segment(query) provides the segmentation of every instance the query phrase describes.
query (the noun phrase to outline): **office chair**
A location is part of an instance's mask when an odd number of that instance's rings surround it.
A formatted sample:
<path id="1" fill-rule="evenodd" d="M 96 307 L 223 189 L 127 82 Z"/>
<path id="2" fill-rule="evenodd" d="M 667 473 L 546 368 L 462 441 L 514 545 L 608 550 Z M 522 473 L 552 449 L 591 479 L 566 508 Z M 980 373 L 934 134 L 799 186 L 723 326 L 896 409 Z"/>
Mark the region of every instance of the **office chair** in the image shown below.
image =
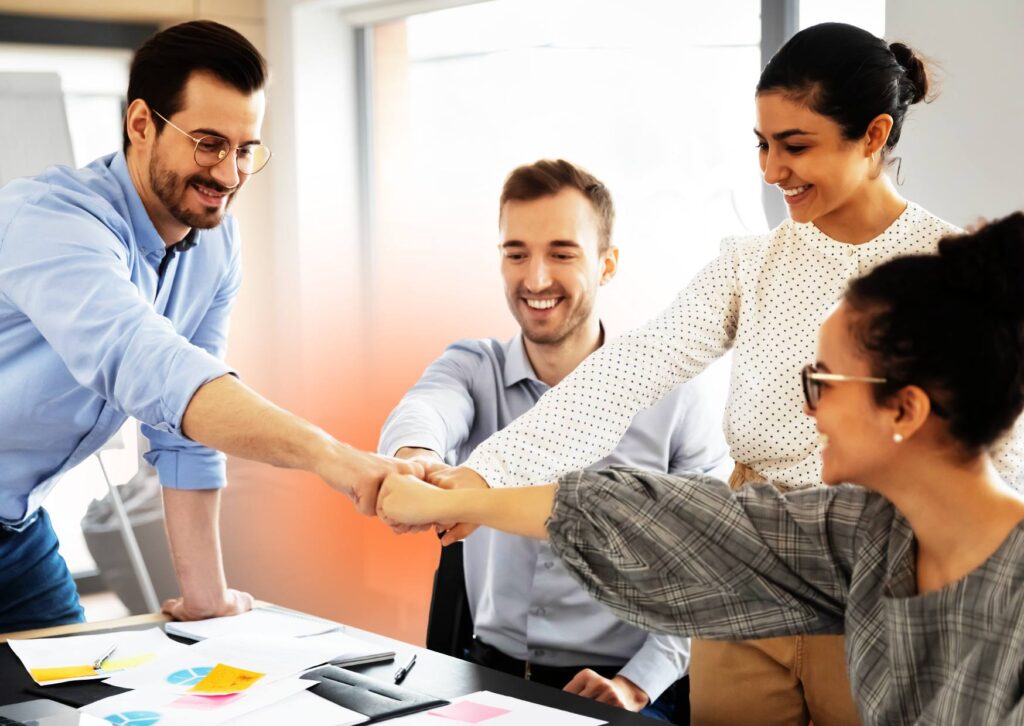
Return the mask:
<path id="1" fill-rule="evenodd" d="M 426 637 L 426 648 L 455 657 L 465 659 L 473 637 L 473 623 L 468 600 L 463 565 L 463 542 L 458 542 L 441 549 L 438 566 L 434 577 Z"/>

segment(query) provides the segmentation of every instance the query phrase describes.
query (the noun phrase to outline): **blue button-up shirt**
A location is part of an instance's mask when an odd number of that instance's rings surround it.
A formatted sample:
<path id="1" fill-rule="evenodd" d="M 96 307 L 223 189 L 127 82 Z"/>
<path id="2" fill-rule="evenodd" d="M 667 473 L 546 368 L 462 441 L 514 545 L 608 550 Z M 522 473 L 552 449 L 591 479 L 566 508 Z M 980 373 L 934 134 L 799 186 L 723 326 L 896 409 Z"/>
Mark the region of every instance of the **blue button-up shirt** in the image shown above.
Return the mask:
<path id="1" fill-rule="evenodd" d="M 549 666 L 605 665 L 622 666 L 620 673 L 638 685 L 654 700 L 686 672 L 689 660 L 688 639 L 646 633 L 618 619 L 610 610 L 593 600 L 572 578 L 547 543 L 480 528 L 464 541 L 464 558 L 467 589 L 477 637 L 515 658 Z M 507 342 L 493 340 L 462 340 L 449 347 L 427 370 L 387 419 L 380 438 L 379 451 L 390 456 L 403 446 L 435 450 L 451 464 L 462 463 L 478 444 L 531 408 L 549 387 L 537 378 L 526 353 L 521 335 Z M 687 383 L 638 415 L 612 455 L 593 466 L 597 469 L 618 464 L 663 472 L 698 472 L 727 477 L 729 469 L 728 453 L 720 427 L 721 411 L 715 411 L 699 387 Z"/>
<path id="2" fill-rule="evenodd" d="M 150 220 L 130 177 L 122 152 L 101 158 L 79 170 L 53 166 L 38 177 L 14 180 L 0 190 L 0 524 L 16 529 L 31 520 L 42 501 L 63 474 L 100 448 L 130 416 L 140 420 L 152 447 L 147 456 L 166 487 L 208 489 L 225 484 L 224 455 L 187 440 L 180 430 L 182 416 L 196 389 L 232 370 L 223 362 L 230 310 L 241 280 L 237 227 L 231 217 L 215 229 L 193 231 L 194 247 L 175 254 L 159 274 L 167 249 Z"/>

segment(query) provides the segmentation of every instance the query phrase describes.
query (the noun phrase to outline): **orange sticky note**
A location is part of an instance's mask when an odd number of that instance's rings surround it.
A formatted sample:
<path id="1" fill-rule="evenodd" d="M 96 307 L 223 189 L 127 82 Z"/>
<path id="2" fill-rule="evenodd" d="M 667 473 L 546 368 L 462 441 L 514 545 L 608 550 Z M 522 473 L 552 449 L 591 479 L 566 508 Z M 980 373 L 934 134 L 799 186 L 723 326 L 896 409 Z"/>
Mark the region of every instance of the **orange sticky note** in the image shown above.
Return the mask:
<path id="1" fill-rule="evenodd" d="M 246 670 L 219 663 L 198 683 L 188 691 L 199 694 L 220 694 L 235 693 L 246 690 L 266 674 Z"/>
<path id="2" fill-rule="evenodd" d="M 76 666 L 66 666 L 60 667 L 38 668 L 31 669 L 30 673 L 33 679 L 38 683 L 50 681 L 93 676 L 97 675 L 97 671 L 90 665 L 78 665 Z"/>

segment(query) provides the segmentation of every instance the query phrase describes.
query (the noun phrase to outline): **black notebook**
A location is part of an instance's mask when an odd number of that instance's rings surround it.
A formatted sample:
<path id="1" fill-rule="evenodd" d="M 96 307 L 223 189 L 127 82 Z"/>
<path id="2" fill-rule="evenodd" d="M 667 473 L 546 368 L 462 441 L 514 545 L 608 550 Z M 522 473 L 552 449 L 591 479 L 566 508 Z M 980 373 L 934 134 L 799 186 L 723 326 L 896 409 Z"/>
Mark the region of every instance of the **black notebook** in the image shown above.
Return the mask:
<path id="1" fill-rule="evenodd" d="M 318 684 L 310 688 L 310 692 L 348 709 L 367 716 L 371 723 L 401 716 L 445 705 L 450 703 L 397 685 L 388 684 L 336 666 L 327 665 L 305 673 L 301 676 L 304 680 L 317 680 Z"/>

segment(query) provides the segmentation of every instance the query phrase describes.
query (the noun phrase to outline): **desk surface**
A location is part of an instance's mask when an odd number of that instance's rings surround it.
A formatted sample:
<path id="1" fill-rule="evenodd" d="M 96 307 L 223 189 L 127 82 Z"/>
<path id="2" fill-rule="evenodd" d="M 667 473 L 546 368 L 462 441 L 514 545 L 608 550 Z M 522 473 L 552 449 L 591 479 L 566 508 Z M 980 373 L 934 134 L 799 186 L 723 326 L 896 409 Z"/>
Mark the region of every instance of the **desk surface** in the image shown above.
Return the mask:
<path id="1" fill-rule="evenodd" d="M 385 644 L 396 653 L 396 663 L 405 663 L 413 652 L 417 654 L 417 663 L 403 682 L 403 686 L 442 698 L 450 699 L 481 690 L 486 690 L 604 720 L 615 726 L 642 726 L 656 722 L 632 713 L 435 652 L 345 625 L 345 631 L 368 641 Z M 24 692 L 35 685 L 5 641 L 10 638 L 43 637 L 117 630 L 138 630 L 164 623 L 169 619 L 159 613 L 96 623 L 89 623 L 0 635 L 0 705 L 26 700 L 37 696 Z M 354 671 L 391 683 L 396 666 L 393 661 L 352 667 Z M 66 684 L 50 688 L 96 687 L 95 681 L 79 684 Z"/>

